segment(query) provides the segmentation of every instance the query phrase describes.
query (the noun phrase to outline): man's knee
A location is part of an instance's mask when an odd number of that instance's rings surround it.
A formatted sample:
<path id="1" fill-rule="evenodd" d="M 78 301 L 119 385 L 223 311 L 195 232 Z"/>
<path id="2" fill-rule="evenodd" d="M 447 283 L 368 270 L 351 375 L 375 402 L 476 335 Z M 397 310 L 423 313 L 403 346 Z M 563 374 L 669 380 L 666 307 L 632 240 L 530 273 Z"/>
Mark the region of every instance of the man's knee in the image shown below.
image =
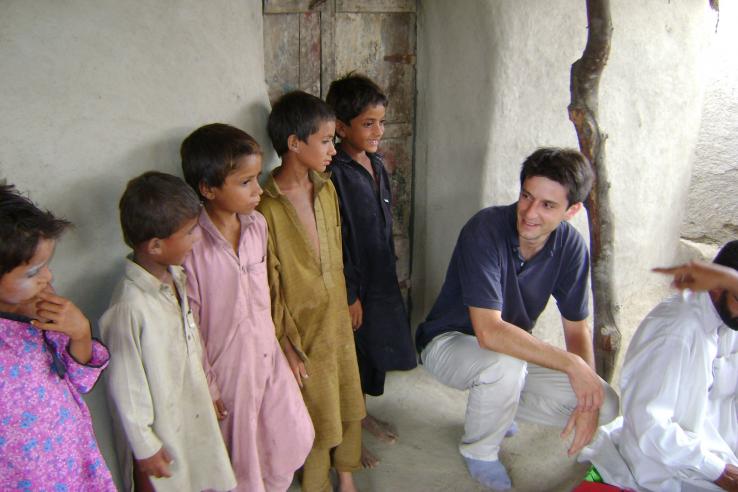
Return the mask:
<path id="1" fill-rule="evenodd" d="M 604 425 L 615 419 L 619 414 L 619 397 L 613 388 L 608 384 L 604 383 L 604 390 L 605 394 L 603 403 L 600 409 L 599 420 L 599 425 Z"/>
<path id="2" fill-rule="evenodd" d="M 474 381 L 472 386 L 477 386 L 484 385 L 496 392 L 519 395 L 523 388 L 525 381 L 527 364 L 522 360 L 503 354 L 496 353 L 494 358 L 490 358 L 485 366 Z"/>
<path id="3" fill-rule="evenodd" d="M 499 387 L 510 386 L 519 392 L 525 379 L 525 373 L 526 363 L 519 359 L 480 348 L 477 343 L 475 337 L 461 334 L 454 334 L 435 339 L 422 353 L 422 358 L 425 368 L 438 380 L 444 384 L 459 389 L 467 389 L 480 385 L 488 385 L 492 387 Z"/>

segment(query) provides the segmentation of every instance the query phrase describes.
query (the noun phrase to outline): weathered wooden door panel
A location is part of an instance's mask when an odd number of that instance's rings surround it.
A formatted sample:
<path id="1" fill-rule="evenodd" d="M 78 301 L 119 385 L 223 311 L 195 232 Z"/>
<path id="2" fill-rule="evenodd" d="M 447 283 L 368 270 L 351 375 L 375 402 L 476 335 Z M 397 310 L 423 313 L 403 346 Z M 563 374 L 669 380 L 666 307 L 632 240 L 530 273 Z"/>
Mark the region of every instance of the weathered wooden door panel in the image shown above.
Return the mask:
<path id="1" fill-rule="evenodd" d="M 282 94 L 300 87 L 299 82 L 299 57 L 300 51 L 299 36 L 292 35 L 293 31 L 299 33 L 299 14 L 276 14 L 264 16 L 264 32 L 269 33 L 270 39 L 264 45 L 264 53 L 265 65 L 270 67 L 266 74 L 270 100 L 274 100 Z"/>
<path id="2" fill-rule="evenodd" d="M 336 0 L 336 11 L 341 12 L 416 12 L 416 0 Z"/>
<path id="3" fill-rule="evenodd" d="M 264 29 L 265 35 L 264 52 L 265 64 L 268 68 L 266 74 L 270 100 L 273 100 L 285 93 L 298 88 L 320 97 L 320 58 L 321 48 L 320 25 L 320 13 L 312 12 L 308 13 L 285 13 L 264 15 Z"/>
<path id="4" fill-rule="evenodd" d="M 383 87 L 390 101 L 387 111 L 387 124 L 380 150 L 385 156 L 385 163 L 390 174 L 393 196 L 394 237 L 398 256 L 397 270 L 404 294 L 408 297 L 411 259 L 410 236 L 412 212 L 413 151 L 416 33 L 416 0 L 264 0 L 264 34 L 265 68 L 271 101 L 290 90 L 299 89 L 325 98 L 331 80 L 351 71 L 363 72 Z"/>
<path id="5" fill-rule="evenodd" d="M 387 91 L 390 102 L 387 113 L 387 122 L 412 122 L 414 96 L 415 14 L 373 14 L 337 13 L 335 33 L 335 62 L 337 74 L 342 74 L 356 69 L 368 75 Z"/>
<path id="6" fill-rule="evenodd" d="M 326 3 L 314 0 L 264 0 L 263 5 L 263 14 L 288 13 L 301 13 L 314 11 L 317 4 Z"/>

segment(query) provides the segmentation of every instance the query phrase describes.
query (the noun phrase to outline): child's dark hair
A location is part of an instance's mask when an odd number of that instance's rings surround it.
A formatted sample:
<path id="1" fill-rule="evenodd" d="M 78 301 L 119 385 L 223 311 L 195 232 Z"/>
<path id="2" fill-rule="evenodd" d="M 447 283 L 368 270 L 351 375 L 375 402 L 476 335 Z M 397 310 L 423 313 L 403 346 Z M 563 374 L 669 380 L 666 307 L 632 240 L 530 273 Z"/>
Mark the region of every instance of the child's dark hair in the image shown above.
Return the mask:
<path id="1" fill-rule="evenodd" d="M 293 134 L 301 141 L 306 142 L 309 136 L 317 132 L 324 121 L 335 121 L 335 115 L 333 111 L 325 102 L 318 98 L 302 91 L 293 91 L 284 95 L 276 101 L 269 116 L 267 130 L 275 150 L 281 158 L 288 150 L 288 137 Z"/>
<path id="2" fill-rule="evenodd" d="M 527 178 L 538 176 L 544 177 L 557 182 L 567 189 L 568 206 L 584 201 L 588 196 L 594 179 L 594 175 L 589 162 L 585 156 L 575 149 L 557 148 L 539 148 L 524 161 L 520 175 L 521 188 Z"/>
<path id="3" fill-rule="evenodd" d="M 388 99 L 377 84 L 364 75 L 351 72 L 331 83 L 326 99 L 327 104 L 333 108 L 337 119 L 349 126 L 351 121 L 369 107 L 380 105 L 387 107 Z"/>
<path id="4" fill-rule="evenodd" d="M 200 203 L 196 194 L 181 178 L 171 175 L 154 171 L 149 171 L 129 181 L 119 203 L 120 217 L 121 226 L 125 243 L 132 248 L 152 238 L 159 238 L 164 239 L 170 236 L 180 228 L 187 221 L 197 216 L 200 211 Z"/>
<path id="5" fill-rule="evenodd" d="M 4 185 L 0 186 L 0 276 L 4 275 L 17 267 L 30 261 L 35 253 L 41 239 L 57 239 L 71 223 L 64 219 L 57 218 L 47 210 L 41 210 L 29 199 L 18 192 L 13 185 Z"/>
<path id="6" fill-rule="evenodd" d="M 180 150 L 183 173 L 186 181 L 195 191 L 201 200 L 205 200 L 200 191 L 200 184 L 203 183 L 211 187 L 218 187 L 222 186 L 227 176 L 236 169 L 237 160 L 246 155 L 262 154 L 261 148 L 254 138 L 245 132 L 235 127 L 221 123 L 214 123 L 200 127 L 189 135 L 182 143 Z"/>

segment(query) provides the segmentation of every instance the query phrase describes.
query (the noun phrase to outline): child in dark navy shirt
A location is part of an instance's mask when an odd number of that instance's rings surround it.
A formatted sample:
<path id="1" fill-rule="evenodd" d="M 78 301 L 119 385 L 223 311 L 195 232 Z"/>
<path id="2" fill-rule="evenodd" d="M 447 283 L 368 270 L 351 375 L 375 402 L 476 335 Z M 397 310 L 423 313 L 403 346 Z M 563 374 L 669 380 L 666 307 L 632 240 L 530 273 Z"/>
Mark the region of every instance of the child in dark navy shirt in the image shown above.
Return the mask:
<path id="1" fill-rule="evenodd" d="M 374 396 L 383 395 L 385 375 L 388 370 L 407 370 L 416 367 L 416 358 L 411 337 L 408 318 L 401 294 L 396 273 L 396 259 L 392 233 L 391 196 L 388 173 L 377 150 L 384 131 L 385 113 L 388 100 L 377 85 L 365 76 L 350 74 L 331 84 L 326 100 L 336 113 L 336 133 L 340 138 L 340 143 L 328 169 L 338 194 L 341 212 L 345 277 L 363 393 Z M 364 427 L 383 441 L 396 442 L 397 434 L 391 425 L 368 415 L 363 422 Z M 362 463 L 366 468 L 378 464 L 377 458 L 362 448 Z"/>

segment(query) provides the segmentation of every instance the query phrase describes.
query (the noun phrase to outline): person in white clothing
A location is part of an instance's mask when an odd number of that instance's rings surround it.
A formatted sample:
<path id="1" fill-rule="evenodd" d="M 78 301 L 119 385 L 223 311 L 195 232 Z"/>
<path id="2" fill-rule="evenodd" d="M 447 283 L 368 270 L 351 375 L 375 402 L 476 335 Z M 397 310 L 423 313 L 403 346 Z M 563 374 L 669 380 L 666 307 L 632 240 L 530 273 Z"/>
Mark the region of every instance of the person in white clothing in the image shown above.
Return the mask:
<path id="1" fill-rule="evenodd" d="M 642 491 L 669 491 L 738 490 L 738 365 L 738 295 L 734 289 L 714 287 L 702 292 L 684 291 L 665 300 L 652 310 L 639 327 L 630 344 L 621 374 L 621 399 L 623 416 L 601 428 L 592 444 L 583 450 L 579 459 L 591 461 L 607 484 Z M 704 273 L 716 279 L 721 273 L 723 280 L 705 285 L 735 285 L 730 276 L 724 274 L 726 268 L 738 271 L 738 241 L 731 241 L 721 249 L 713 263 L 724 267 L 711 269 L 699 263 L 659 271 L 674 274 L 675 286 L 682 288 L 692 283 L 699 288 Z"/>

